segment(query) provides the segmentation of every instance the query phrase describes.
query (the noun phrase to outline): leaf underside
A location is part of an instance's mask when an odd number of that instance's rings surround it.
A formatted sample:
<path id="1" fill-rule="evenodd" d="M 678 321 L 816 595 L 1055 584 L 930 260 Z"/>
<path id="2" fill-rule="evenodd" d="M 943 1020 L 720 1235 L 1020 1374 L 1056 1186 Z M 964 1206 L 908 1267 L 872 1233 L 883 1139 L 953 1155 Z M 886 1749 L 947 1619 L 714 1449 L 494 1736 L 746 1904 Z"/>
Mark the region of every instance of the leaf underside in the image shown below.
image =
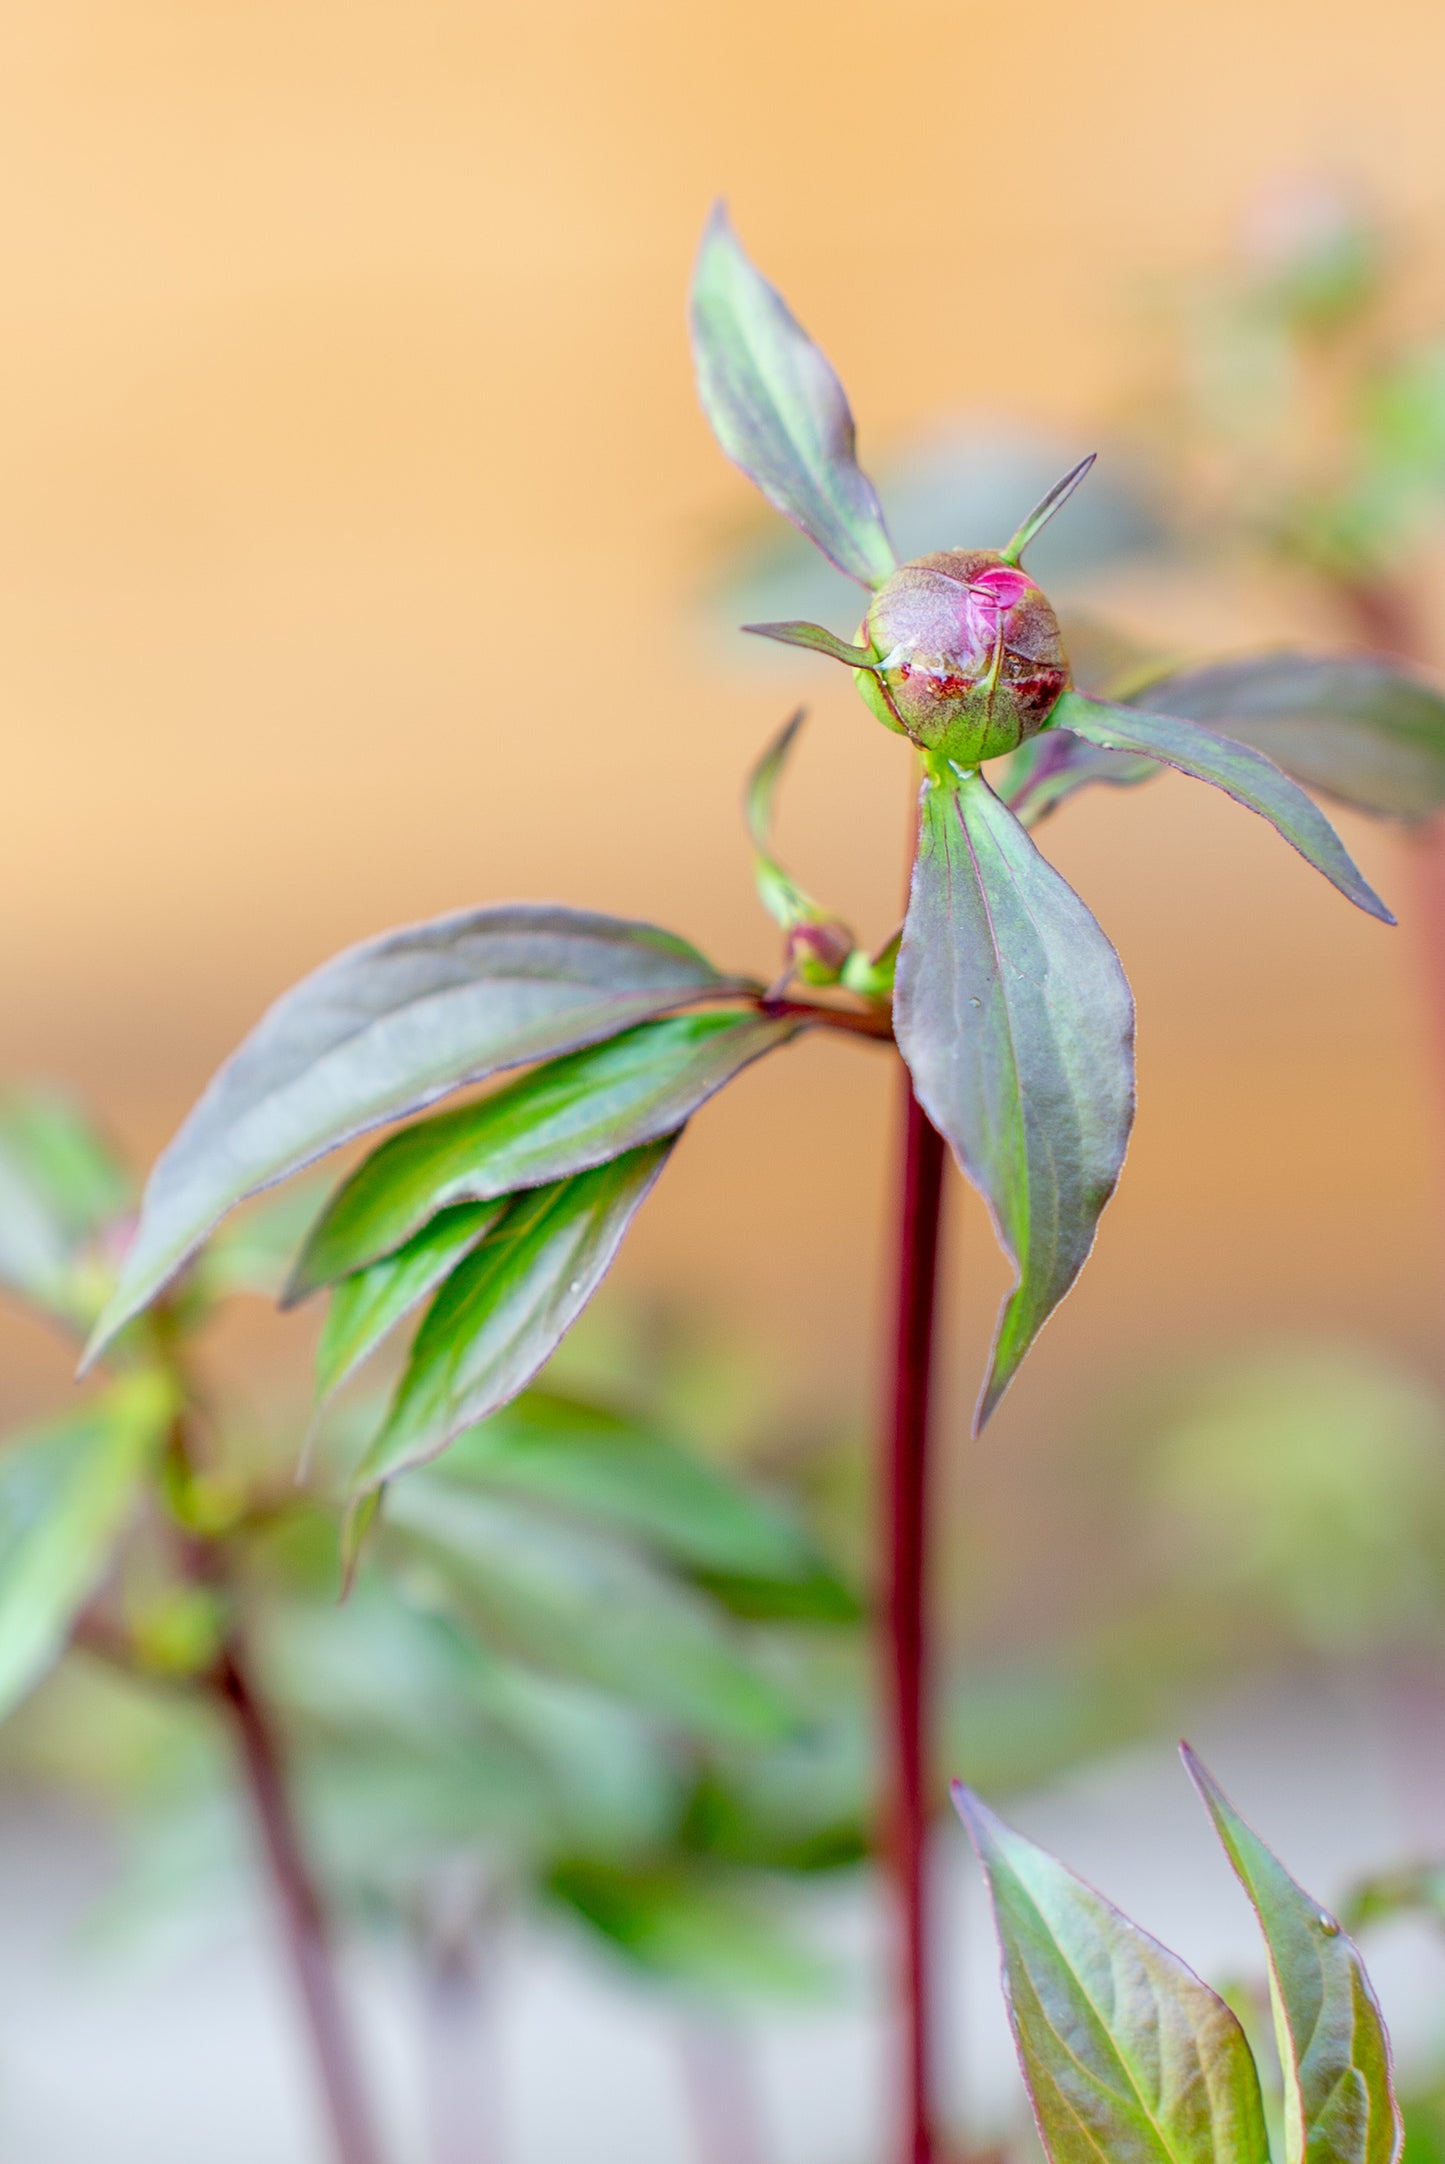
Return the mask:
<path id="1" fill-rule="evenodd" d="M 953 1793 L 985 1872 L 1001 1948 L 1004 1989 L 1019 2056 L 1045 2151 L 1058 2164 L 1268 2164 L 1268 2143 L 1258 2076 L 1242 2030 L 1231 2010 L 1172 1954 L 1050 1855 L 1006 1826 L 957 1783 Z"/>
<path id="2" fill-rule="evenodd" d="M 215 1077 L 154 1169 L 118 1287 L 92 1335 L 87 1362 L 156 1295 L 233 1205 L 371 1128 L 415 1112 L 463 1084 L 600 1040 L 654 1015 L 752 988 L 724 978 L 688 943 L 652 926 L 548 905 L 506 905 L 460 913 L 387 934 L 336 956 L 281 997 Z"/>
<path id="3" fill-rule="evenodd" d="M 875 489 L 857 463 L 853 417 L 837 374 L 774 289 L 750 264 L 721 205 L 712 212 L 700 249 L 692 289 L 692 338 L 700 400 L 721 447 L 778 510 L 798 526 L 831 561 L 865 587 L 878 584 L 897 566 Z"/>
<path id="4" fill-rule="evenodd" d="M 493 1230 L 453 1271 L 435 1297 L 419 1329 L 392 1407 L 357 1474 L 357 1490 L 367 1490 L 436 1455 L 463 1431 L 515 1397 L 548 1358 L 601 1282 L 633 1217 L 657 1178 L 677 1138 L 670 1135 L 584 1173 L 518 1195 Z"/>
<path id="5" fill-rule="evenodd" d="M 1088 908 L 1044 858 L 981 775 L 934 778 L 923 786 L 918 847 L 898 969 L 894 1027 L 920 1102 L 988 1203 L 1000 1241 L 1016 1268 L 1016 1286 L 1003 1308 L 976 1422 L 987 1420 L 1047 1317 L 1069 1289 L 1092 1247 L 1098 1219 L 1120 1173 L 1133 1115 L 1133 1001 L 1118 957 Z"/>
<path id="6" fill-rule="evenodd" d="M 1403 2144 L 1403 2127 L 1393 2085 L 1389 2042 L 1377 2002 L 1356 1947 L 1334 1919 L 1293 1880 L 1273 1854 L 1245 1822 L 1187 1744 L 1181 1753 L 1232 1865 L 1256 1913 L 1268 1948 L 1271 1996 L 1284 2079 L 1287 2164 L 1394 2164 Z"/>
<path id="7" fill-rule="evenodd" d="M 1108 749 L 1155 758 L 1192 777 L 1209 782 L 1270 822 L 1301 855 L 1362 910 L 1389 924 L 1396 920 L 1359 871 L 1329 822 L 1303 790 L 1262 753 L 1186 719 L 1092 700 L 1067 691 L 1053 712 L 1058 723 L 1084 739 Z"/>

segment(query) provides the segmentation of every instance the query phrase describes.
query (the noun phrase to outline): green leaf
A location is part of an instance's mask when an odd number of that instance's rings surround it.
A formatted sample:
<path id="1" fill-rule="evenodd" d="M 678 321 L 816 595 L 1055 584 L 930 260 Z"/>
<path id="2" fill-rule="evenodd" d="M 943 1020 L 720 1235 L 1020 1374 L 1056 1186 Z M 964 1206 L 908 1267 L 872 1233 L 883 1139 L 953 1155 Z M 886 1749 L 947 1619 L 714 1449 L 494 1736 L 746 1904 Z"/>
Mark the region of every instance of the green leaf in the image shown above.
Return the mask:
<path id="1" fill-rule="evenodd" d="M 401 1247 L 441 1208 L 467 1201 L 484 1201 L 583 1171 L 677 1129 L 703 1102 L 757 1057 L 791 1039 L 801 1025 L 759 1014 L 722 1011 L 678 1016 L 646 1024 L 540 1068 L 485 1099 L 414 1124 L 385 1140 L 340 1187 L 310 1235 L 286 1293 L 286 1304 Z"/>
<path id="2" fill-rule="evenodd" d="M 172 1410 L 172 1392 L 153 1372 L 129 1374 L 79 1412 L 51 1426 L 11 1439 L 0 1450 L 0 1718 L 9 1713 L 63 1650 L 73 1622 L 105 1575 L 114 1546 L 136 1505 L 146 1473 L 162 1441 Z"/>
<path id="3" fill-rule="evenodd" d="M 885 666 L 871 647 L 853 645 L 818 624 L 797 620 L 774 623 L 747 623 L 740 628 L 746 633 L 817 653 L 836 660 L 850 668 L 878 672 Z"/>
<path id="4" fill-rule="evenodd" d="M 1402 2143 L 1402 2125 L 1393 2086 L 1389 2043 L 1380 2011 L 1356 1947 L 1331 1915 L 1302 1890 L 1235 1809 L 1191 1749 L 1185 1744 L 1180 1753 L 1258 1918 L 1268 1949 L 1271 1996 L 1284 2079 L 1286 2164 L 1393 2164 Z"/>
<path id="5" fill-rule="evenodd" d="M 775 735 L 749 775 L 744 801 L 747 829 L 753 846 L 755 879 L 760 898 L 768 912 L 786 932 L 801 923 L 824 921 L 827 914 L 784 869 L 772 851 L 771 828 L 774 800 L 787 759 L 807 713 L 800 707 Z"/>
<path id="6" fill-rule="evenodd" d="M 491 1235 L 462 1262 L 443 1285 L 414 1340 L 408 1366 L 384 1426 L 370 1447 L 357 1474 L 357 1489 L 371 1488 L 441 1452 L 456 1436 L 508 1402 L 532 1379 L 596 1290 L 636 1212 L 662 1169 L 676 1138 L 666 1137 L 577 1176 L 518 1195 Z"/>
<path id="7" fill-rule="evenodd" d="M 1391 925 L 1396 919 L 1359 872 L 1331 825 L 1302 789 L 1260 752 L 1184 719 L 1091 700 L 1067 691 L 1053 711 L 1058 723 L 1088 741 L 1110 749 L 1158 759 L 1184 773 L 1210 783 L 1271 822 L 1287 841 L 1359 908 Z"/>
<path id="8" fill-rule="evenodd" d="M 760 1888 L 744 1889 L 723 1873 L 667 1867 L 633 1869 L 587 1860 L 561 1862 L 548 1875 L 546 1887 L 553 1899 L 580 1917 L 631 1965 L 646 1972 L 723 1997 L 767 1995 L 794 1998 L 816 1994 L 828 1979 L 828 1968 L 780 1925 L 776 1904 L 766 1902 Z"/>
<path id="9" fill-rule="evenodd" d="M 327 1399 L 348 1379 L 399 1323 L 436 1290 L 463 1256 L 476 1247 L 501 1217 L 503 1203 L 462 1204 L 442 1211 L 400 1248 L 370 1266 L 342 1279 L 334 1290 L 316 1356 L 316 1389 L 318 1400 Z"/>
<path id="10" fill-rule="evenodd" d="M 968 1790 L 956 1782 L 952 1793 L 984 1869 L 1001 1947 L 1004 1989 L 1019 2055 L 1043 2145 L 1056 2164 L 1270 2164 L 1259 2078 L 1243 2032 L 1230 2009 L 1181 1962 L 1058 1861 L 1002 1823 Z"/>
<path id="11" fill-rule="evenodd" d="M 887 578 L 897 564 L 876 493 L 856 461 L 854 421 L 843 389 L 829 362 L 802 329 L 777 291 L 757 272 L 739 245 L 723 206 L 716 206 L 706 228 L 695 271 L 692 295 L 693 348 L 701 403 L 722 448 L 772 503 L 838 567 L 866 587 Z"/>
<path id="12" fill-rule="evenodd" d="M 1175 671 L 1144 686 L 1136 696 L 1150 711 L 1202 723 L 1263 753 L 1299 781 L 1367 812 L 1409 819 L 1426 818 L 1445 805 L 1445 696 L 1422 676 L 1382 657 L 1284 652 Z"/>
<path id="13" fill-rule="evenodd" d="M 920 1102 L 988 1203 L 999 1238 L 1016 1269 L 1016 1285 L 1001 1315 L 976 1422 L 986 1422 L 1045 1320 L 1073 1283 L 1093 1244 L 1097 1220 L 1119 1176 L 1133 1115 L 1133 1001 L 1118 957 L 1094 918 L 980 776 L 948 773 L 924 783 L 919 839 L 897 976 L 894 1026 Z"/>
<path id="14" fill-rule="evenodd" d="M 94 1295 L 84 1252 L 97 1236 L 116 1223 L 131 1201 L 130 1179 L 85 1116 L 61 1094 L 36 1088 L 7 1091 L 0 1098 L 0 1285 L 72 1326 L 88 1323 L 100 1296 Z"/>
<path id="15" fill-rule="evenodd" d="M 87 1361 L 153 1298 L 217 1223 L 242 1198 L 282 1179 L 361 1132 L 416 1111 L 463 1084 L 602 1039 L 662 1011 L 754 989 L 722 977 L 686 942 L 653 926 L 547 905 L 508 905 L 456 914 L 391 933 L 341 953 L 281 997 L 214 1079 L 152 1172 L 120 1283 L 92 1336 Z"/>
<path id="16" fill-rule="evenodd" d="M 599 1688 L 697 1735 L 732 1741 L 769 1740 L 785 1732 L 791 1714 L 780 1692 L 746 1656 L 743 1645 L 717 1608 L 616 1540 L 538 1514 L 510 1501 L 429 1479 L 399 1482 L 389 1490 L 384 1535 L 389 1553 L 400 1558 L 414 1599 L 430 1593 L 434 1604 L 465 1619 L 493 1652 Z"/>
<path id="17" fill-rule="evenodd" d="M 603 1407 L 543 1390 L 530 1390 L 500 1413 L 461 1434 L 429 1477 L 554 1505 L 638 1538 L 679 1565 L 784 1584 L 809 1583 L 822 1567 L 816 1548 L 787 1513 L 717 1467 L 651 1429 Z"/>

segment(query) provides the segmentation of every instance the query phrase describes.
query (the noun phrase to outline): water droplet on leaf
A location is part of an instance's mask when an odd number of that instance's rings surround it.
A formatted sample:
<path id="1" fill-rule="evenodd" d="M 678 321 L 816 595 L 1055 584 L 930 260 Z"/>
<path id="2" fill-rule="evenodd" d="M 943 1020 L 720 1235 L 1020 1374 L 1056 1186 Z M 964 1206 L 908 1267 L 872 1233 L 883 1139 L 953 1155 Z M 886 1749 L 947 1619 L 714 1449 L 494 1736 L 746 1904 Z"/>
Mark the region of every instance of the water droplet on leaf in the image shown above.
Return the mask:
<path id="1" fill-rule="evenodd" d="M 1339 1935 L 1340 1927 L 1337 1921 L 1326 1912 L 1320 1911 L 1318 1917 L 1319 1926 L 1324 1933 L 1329 1936 Z"/>

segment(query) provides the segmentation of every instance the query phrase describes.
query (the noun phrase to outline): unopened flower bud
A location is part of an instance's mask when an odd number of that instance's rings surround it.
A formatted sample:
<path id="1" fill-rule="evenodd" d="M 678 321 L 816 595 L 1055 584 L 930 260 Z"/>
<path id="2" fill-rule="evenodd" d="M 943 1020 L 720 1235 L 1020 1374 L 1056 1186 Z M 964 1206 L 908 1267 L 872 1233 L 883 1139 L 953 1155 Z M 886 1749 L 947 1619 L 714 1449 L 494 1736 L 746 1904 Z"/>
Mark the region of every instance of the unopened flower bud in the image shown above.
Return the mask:
<path id="1" fill-rule="evenodd" d="M 923 748 L 967 767 L 1013 751 L 1042 727 L 1070 680 L 1053 606 L 1028 574 L 994 550 L 955 550 L 935 553 L 903 566 L 879 587 L 863 625 L 863 638 L 885 665 L 880 671 L 858 670 L 856 681 L 872 712 Z"/>
<path id="2" fill-rule="evenodd" d="M 830 919 L 821 921 L 804 921 L 794 924 L 788 931 L 788 954 L 790 963 L 805 983 L 816 986 L 830 986 L 838 982 L 855 946 L 852 931 L 838 920 Z"/>

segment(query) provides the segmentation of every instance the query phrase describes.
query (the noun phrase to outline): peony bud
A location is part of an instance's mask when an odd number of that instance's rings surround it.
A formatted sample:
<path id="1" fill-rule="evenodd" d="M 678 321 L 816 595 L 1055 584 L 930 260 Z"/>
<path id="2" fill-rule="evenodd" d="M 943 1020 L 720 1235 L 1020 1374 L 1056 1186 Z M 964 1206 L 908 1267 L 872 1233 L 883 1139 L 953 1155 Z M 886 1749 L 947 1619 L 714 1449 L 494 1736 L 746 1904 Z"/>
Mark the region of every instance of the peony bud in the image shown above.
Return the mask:
<path id="1" fill-rule="evenodd" d="M 959 550 L 934 553 L 902 567 L 880 586 L 864 621 L 863 637 L 883 666 L 855 674 L 861 694 L 877 717 L 924 748 L 967 768 L 1013 751 L 1042 727 L 1071 680 L 1055 614 L 1043 592 L 1026 572 L 995 550 Z"/>

